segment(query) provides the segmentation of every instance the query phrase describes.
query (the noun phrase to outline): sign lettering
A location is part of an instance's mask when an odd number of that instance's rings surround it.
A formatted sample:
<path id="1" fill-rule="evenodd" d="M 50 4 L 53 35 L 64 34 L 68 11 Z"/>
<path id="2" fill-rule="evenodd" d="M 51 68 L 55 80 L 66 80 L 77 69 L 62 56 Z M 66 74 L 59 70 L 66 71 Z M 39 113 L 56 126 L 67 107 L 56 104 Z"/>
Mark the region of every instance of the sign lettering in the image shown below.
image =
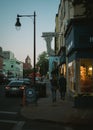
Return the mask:
<path id="1" fill-rule="evenodd" d="M 72 40 L 68 46 L 67 50 L 69 51 L 73 45 L 73 41 Z"/>

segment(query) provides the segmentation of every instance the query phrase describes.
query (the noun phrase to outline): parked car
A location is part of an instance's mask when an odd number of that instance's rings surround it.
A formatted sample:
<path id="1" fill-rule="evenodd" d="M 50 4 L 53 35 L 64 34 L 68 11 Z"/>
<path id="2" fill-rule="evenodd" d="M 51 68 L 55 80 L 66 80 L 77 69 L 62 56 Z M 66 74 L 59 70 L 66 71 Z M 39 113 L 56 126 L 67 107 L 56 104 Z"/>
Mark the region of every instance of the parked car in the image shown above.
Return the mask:
<path id="1" fill-rule="evenodd" d="M 10 81 L 9 83 L 5 88 L 5 95 L 8 96 L 13 95 L 22 96 L 23 94 L 24 89 L 27 89 L 25 88 L 29 86 L 29 83 L 25 82 L 21 80 L 12 80 L 14 81 Z"/>
<path id="2" fill-rule="evenodd" d="M 23 81 L 28 84 L 31 85 L 32 84 L 31 79 L 27 78 L 21 78 L 23 79 L 18 79 L 22 81 Z"/>
<path id="3" fill-rule="evenodd" d="M 8 78 L 9 83 L 11 81 L 17 80 L 17 78 L 11 77 L 12 78 Z"/>

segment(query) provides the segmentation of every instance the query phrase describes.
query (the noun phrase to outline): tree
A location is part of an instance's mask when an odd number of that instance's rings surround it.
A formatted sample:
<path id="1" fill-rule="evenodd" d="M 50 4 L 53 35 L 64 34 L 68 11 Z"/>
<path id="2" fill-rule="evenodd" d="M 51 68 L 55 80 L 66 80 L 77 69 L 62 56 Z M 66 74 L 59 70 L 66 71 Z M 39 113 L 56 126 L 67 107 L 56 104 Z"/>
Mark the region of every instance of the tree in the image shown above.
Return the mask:
<path id="1" fill-rule="evenodd" d="M 49 65 L 49 59 L 48 61 L 49 58 L 47 52 L 43 51 L 45 52 L 43 52 L 38 56 L 37 61 L 38 59 L 37 63 L 37 67 L 41 68 L 40 69 L 40 74 L 42 75 L 46 75 L 48 71 Z"/>
<path id="2" fill-rule="evenodd" d="M 33 70 L 31 69 L 27 69 L 25 70 L 24 68 L 23 73 L 23 77 L 28 77 L 29 75 L 30 74 L 31 74 Z"/>

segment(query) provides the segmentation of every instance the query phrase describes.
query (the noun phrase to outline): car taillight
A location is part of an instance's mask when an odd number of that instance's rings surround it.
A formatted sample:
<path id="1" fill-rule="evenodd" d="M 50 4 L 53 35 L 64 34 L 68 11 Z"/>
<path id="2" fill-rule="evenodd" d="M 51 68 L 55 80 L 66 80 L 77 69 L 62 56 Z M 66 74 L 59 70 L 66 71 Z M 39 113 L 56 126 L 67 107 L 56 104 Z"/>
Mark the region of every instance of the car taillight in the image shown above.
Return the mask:
<path id="1" fill-rule="evenodd" d="M 10 89 L 10 87 L 8 86 L 6 86 L 5 89 Z"/>
<path id="2" fill-rule="evenodd" d="M 19 89 L 24 90 L 24 86 L 20 86 Z"/>

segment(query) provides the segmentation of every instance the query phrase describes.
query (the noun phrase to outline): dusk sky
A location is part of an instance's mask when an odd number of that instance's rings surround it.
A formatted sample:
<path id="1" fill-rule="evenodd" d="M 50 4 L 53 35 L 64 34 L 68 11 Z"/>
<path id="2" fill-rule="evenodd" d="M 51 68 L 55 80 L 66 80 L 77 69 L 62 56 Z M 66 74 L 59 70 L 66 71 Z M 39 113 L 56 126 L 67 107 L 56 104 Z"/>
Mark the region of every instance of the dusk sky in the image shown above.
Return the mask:
<path id="1" fill-rule="evenodd" d="M 24 15 L 33 15 L 35 10 L 37 16 L 36 17 L 36 57 L 44 51 L 46 51 L 46 43 L 42 37 L 42 32 L 54 32 L 55 30 L 55 18 L 56 14 L 58 11 L 60 0 L 0 0 L 0 45 L 3 49 L 5 51 L 12 51 L 17 59 L 24 62 L 27 55 L 29 55 L 31 59 L 33 65 L 33 27 L 33 17 L 29 18 L 30 17 L 24 17 L 20 18 L 21 25 L 22 25 L 20 30 L 18 32 L 15 27 L 15 26 L 17 14 Z"/>

